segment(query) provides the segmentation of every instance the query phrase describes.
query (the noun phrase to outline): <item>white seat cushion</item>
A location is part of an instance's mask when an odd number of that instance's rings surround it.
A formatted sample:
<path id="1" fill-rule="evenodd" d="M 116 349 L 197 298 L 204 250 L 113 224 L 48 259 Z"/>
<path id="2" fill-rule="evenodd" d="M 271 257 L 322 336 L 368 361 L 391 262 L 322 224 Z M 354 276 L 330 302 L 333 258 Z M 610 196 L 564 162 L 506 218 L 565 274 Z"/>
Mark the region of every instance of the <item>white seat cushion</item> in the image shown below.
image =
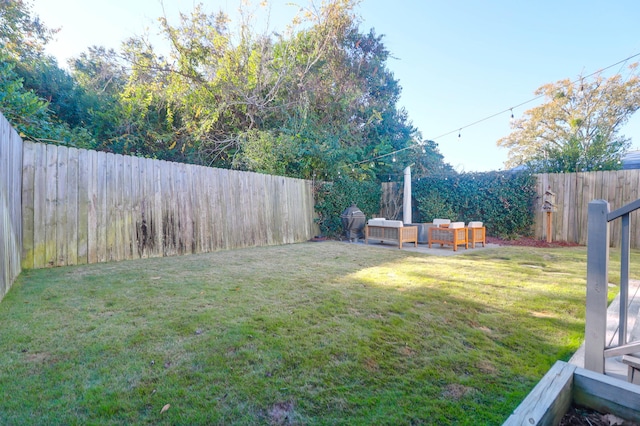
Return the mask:
<path id="1" fill-rule="evenodd" d="M 464 222 L 453 222 L 449 224 L 449 228 L 464 228 Z"/>
<path id="2" fill-rule="evenodd" d="M 471 221 L 473 222 L 469 222 L 468 227 L 471 228 L 479 228 L 483 227 L 483 222 L 477 221 Z"/>
<path id="3" fill-rule="evenodd" d="M 385 220 L 384 222 L 384 226 L 396 228 L 403 227 L 403 222 L 399 220 Z"/>
<path id="4" fill-rule="evenodd" d="M 452 221 L 448 219 L 434 218 L 432 223 L 437 226 L 439 226 L 443 224 L 450 224 L 451 222 Z"/>
<path id="5" fill-rule="evenodd" d="M 375 226 L 384 226 L 385 220 L 386 219 L 380 218 L 373 218 L 368 221 L 368 225 Z"/>

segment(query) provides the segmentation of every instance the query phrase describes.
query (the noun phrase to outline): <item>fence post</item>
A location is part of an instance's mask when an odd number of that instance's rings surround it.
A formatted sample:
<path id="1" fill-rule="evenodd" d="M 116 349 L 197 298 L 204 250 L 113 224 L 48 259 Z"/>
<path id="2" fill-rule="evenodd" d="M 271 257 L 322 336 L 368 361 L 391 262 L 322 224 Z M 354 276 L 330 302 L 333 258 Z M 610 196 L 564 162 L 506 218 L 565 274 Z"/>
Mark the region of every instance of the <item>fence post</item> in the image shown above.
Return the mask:
<path id="1" fill-rule="evenodd" d="M 586 321 L 585 332 L 585 369 L 604 374 L 604 352 L 606 341 L 607 297 L 608 283 L 609 235 L 609 228 L 607 218 L 609 211 L 609 203 L 604 200 L 592 200 L 588 206 L 587 277 Z"/>

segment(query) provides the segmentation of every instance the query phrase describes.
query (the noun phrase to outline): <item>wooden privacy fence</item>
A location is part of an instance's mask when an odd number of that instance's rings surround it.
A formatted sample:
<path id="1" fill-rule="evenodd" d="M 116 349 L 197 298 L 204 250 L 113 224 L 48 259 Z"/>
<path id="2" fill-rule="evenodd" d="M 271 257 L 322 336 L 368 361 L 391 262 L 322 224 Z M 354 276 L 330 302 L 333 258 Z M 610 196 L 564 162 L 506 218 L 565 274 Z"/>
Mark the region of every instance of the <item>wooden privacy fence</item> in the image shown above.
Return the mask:
<path id="1" fill-rule="evenodd" d="M 552 240 L 557 241 L 566 241 L 578 243 L 583 245 L 587 243 L 587 215 L 589 202 L 596 199 L 603 199 L 609 202 L 612 211 L 630 203 L 640 198 L 640 170 L 630 170 L 608 171 L 596 172 L 540 174 L 536 175 L 538 200 L 535 213 L 535 237 L 539 239 L 546 238 L 546 217 L 541 208 L 541 201 L 544 193 L 549 187 L 556 195 L 557 211 L 552 214 Z M 630 242 L 632 248 L 640 248 L 640 213 L 636 211 L 630 214 L 631 229 Z M 620 247 L 621 234 L 620 221 L 610 222 L 610 244 L 614 247 Z"/>
<path id="2" fill-rule="evenodd" d="M 22 141 L 17 133 L 10 125 L 0 112 L 0 301 L 8 291 L 21 270 L 20 263 L 20 257 L 22 233 L 21 212 L 20 208 L 21 192 Z"/>
<path id="3" fill-rule="evenodd" d="M 304 180 L 176 163 L 37 143 L 24 142 L 22 204 L 23 232 L 22 267 L 37 268 L 215 251 L 215 250 L 299 242 L 308 240 L 317 233 L 314 217 L 314 203 L 312 183 Z"/>

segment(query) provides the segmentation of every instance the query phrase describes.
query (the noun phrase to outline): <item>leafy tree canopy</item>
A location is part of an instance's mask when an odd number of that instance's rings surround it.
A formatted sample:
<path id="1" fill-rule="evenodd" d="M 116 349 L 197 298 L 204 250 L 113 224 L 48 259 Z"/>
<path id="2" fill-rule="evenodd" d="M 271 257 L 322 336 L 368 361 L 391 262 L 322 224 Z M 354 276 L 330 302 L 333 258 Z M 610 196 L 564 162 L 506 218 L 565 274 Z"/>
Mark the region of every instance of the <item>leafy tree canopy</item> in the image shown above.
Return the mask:
<path id="1" fill-rule="evenodd" d="M 631 142 L 619 133 L 620 128 L 626 123 L 631 115 L 640 108 L 640 77 L 638 73 L 638 64 L 634 64 L 629 67 L 628 76 L 616 75 L 606 78 L 599 74 L 590 79 L 580 79 L 575 82 L 564 80 L 542 86 L 534 94 L 545 97 L 546 102 L 525 112 L 523 117 L 512 124 L 513 132 L 497 142 L 498 146 L 509 148 L 508 166 L 528 165 L 532 170 L 542 172 L 566 172 L 600 170 L 609 170 L 619 168 L 619 161 Z"/>
<path id="2" fill-rule="evenodd" d="M 95 46 L 69 62 L 70 71 L 59 68 L 54 58 L 44 55 L 44 47 L 55 31 L 44 26 L 23 0 L 0 0 L 0 37 L 3 62 L 0 108 L 27 138 L 57 142 L 127 154 L 291 176 L 332 180 L 345 175 L 357 180 L 385 180 L 389 174 L 398 175 L 408 164 L 415 164 L 424 175 L 446 168 L 435 143 L 421 140 L 406 111 L 396 106 L 402 89 L 387 66 L 390 54 L 376 31 L 361 32 L 355 10 L 360 0 L 327 0 L 303 7 L 284 32 L 258 31 L 251 5 L 242 4 L 239 22 L 233 22 L 224 12 L 206 13 L 202 5 L 196 5 L 190 13 L 183 13 L 175 24 L 161 16 L 158 24 L 170 48 L 159 53 L 144 35 L 129 38 L 118 52 Z"/>

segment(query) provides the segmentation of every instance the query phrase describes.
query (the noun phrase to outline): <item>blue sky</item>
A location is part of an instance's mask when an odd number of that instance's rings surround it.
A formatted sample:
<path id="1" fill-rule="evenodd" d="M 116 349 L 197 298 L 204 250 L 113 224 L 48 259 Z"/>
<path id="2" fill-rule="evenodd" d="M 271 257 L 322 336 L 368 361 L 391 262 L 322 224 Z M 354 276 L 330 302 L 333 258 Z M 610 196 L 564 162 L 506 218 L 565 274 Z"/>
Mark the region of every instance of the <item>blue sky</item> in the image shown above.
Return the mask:
<path id="1" fill-rule="evenodd" d="M 603 1 L 577 0 L 498 1 L 484 0 L 363 0 L 357 10 L 362 19 L 360 26 L 363 33 L 373 27 L 376 33 L 385 35 L 384 42 L 394 58 L 387 62 L 403 89 L 400 105 L 406 109 L 412 122 L 420 131 L 424 139 L 435 139 L 446 161 L 460 171 L 482 171 L 503 169 L 508 152 L 496 146 L 496 141 L 509 133 L 510 108 L 535 98 L 534 91 L 543 84 L 590 74 L 640 52 L 640 28 L 637 24 L 640 8 L 638 0 Z M 143 33 L 147 27 L 152 35 L 157 32 L 156 18 L 162 15 L 160 0 L 111 0 L 107 2 L 92 2 L 85 0 L 32 0 L 33 9 L 48 26 L 62 28 L 48 51 L 61 60 L 77 55 L 92 44 L 116 48 L 129 36 Z M 270 0 L 272 6 L 269 28 L 280 31 L 297 10 L 289 0 Z M 178 11 L 190 12 L 197 0 L 164 0 L 167 16 L 175 22 Z M 621 132 L 632 139 L 634 149 L 640 149 L 640 114 L 636 113 Z M 233 15 L 240 0 L 202 0 L 206 11 L 213 12 L 223 9 Z M 540 101 L 512 109 L 516 118 Z M 626 70 L 620 65 L 605 71 L 606 76 Z M 473 126 L 466 126 L 501 112 L 508 111 Z M 640 61 L 640 55 L 629 62 Z"/>

